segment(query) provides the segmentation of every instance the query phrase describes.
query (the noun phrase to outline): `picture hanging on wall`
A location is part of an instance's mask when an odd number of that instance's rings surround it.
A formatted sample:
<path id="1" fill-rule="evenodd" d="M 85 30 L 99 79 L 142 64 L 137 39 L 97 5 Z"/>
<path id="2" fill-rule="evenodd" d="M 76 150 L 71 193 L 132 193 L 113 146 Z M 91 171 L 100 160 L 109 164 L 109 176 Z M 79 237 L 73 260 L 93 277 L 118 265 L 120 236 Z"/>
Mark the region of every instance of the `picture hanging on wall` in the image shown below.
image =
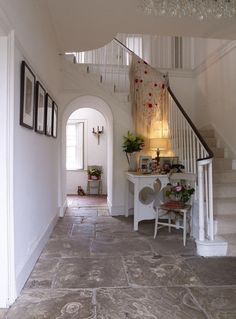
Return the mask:
<path id="1" fill-rule="evenodd" d="M 58 121 L 58 107 L 56 103 L 54 101 L 53 104 L 53 110 L 52 119 L 53 117 L 52 124 L 53 122 L 52 129 L 52 135 L 55 139 L 57 136 L 57 127 L 58 123 L 57 125 Z"/>
<path id="2" fill-rule="evenodd" d="M 44 133 L 44 129 L 45 125 L 44 126 L 45 112 L 46 93 L 46 91 L 40 83 L 38 80 L 36 83 L 36 94 L 35 113 L 35 131 L 41 134 Z"/>
<path id="3" fill-rule="evenodd" d="M 46 96 L 46 100 L 45 117 L 45 134 L 48 136 L 52 136 L 52 124 L 53 106 L 53 101 L 49 94 L 47 92 Z"/>
<path id="4" fill-rule="evenodd" d="M 20 125 L 30 129 L 33 129 L 34 125 L 34 119 L 35 97 L 35 76 L 28 65 L 27 65 L 25 61 L 22 61 L 21 68 L 21 85 L 20 112 Z"/>

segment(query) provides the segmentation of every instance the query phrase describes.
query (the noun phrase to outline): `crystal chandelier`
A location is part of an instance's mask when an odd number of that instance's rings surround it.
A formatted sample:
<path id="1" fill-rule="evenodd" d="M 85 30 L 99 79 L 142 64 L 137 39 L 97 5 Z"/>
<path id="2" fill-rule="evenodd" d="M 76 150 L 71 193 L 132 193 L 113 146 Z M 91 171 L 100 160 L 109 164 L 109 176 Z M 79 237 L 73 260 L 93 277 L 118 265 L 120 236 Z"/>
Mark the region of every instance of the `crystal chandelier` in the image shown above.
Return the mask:
<path id="1" fill-rule="evenodd" d="M 195 17 L 201 20 L 212 18 L 218 18 L 216 19 L 225 18 L 231 18 L 236 17 L 236 0 L 139 0 L 140 3 L 139 8 L 147 14 L 150 15 L 176 17 L 182 18 L 183 17 Z"/>

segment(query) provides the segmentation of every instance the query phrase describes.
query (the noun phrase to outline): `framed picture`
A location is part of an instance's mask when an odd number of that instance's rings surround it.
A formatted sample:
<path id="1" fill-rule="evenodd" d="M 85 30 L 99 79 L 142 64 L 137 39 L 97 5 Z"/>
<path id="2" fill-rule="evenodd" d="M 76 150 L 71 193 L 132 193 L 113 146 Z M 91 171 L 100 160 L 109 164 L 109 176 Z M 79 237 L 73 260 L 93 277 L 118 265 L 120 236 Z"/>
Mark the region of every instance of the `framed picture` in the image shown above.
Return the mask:
<path id="1" fill-rule="evenodd" d="M 53 101 L 49 94 L 47 92 L 46 96 L 46 100 L 45 115 L 45 134 L 48 136 L 52 136 L 52 125 L 53 107 Z"/>
<path id="2" fill-rule="evenodd" d="M 53 107 L 52 122 L 53 123 L 52 126 L 52 135 L 55 139 L 57 137 L 57 133 L 58 119 L 58 107 L 56 103 L 54 101 L 53 103 Z"/>
<path id="3" fill-rule="evenodd" d="M 160 157 L 160 161 L 159 163 L 163 171 L 169 172 L 170 171 L 173 164 L 177 164 L 178 162 L 178 157 Z"/>
<path id="4" fill-rule="evenodd" d="M 150 156 L 145 156 L 141 155 L 139 159 L 139 163 L 140 171 L 145 174 L 151 173 L 152 171 L 152 157 Z"/>
<path id="5" fill-rule="evenodd" d="M 20 109 L 20 125 L 30 129 L 33 129 L 34 125 L 34 120 L 35 98 L 35 76 L 25 61 L 22 61 L 21 68 L 21 78 Z"/>
<path id="6" fill-rule="evenodd" d="M 38 80 L 36 83 L 36 92 L 35 111 L 35 131 L 41 134 L 43 134 L 45 125 L 44 123 L 45 115 L 45 111 L 46 95 L 46 91 L 40 83 Z"/>

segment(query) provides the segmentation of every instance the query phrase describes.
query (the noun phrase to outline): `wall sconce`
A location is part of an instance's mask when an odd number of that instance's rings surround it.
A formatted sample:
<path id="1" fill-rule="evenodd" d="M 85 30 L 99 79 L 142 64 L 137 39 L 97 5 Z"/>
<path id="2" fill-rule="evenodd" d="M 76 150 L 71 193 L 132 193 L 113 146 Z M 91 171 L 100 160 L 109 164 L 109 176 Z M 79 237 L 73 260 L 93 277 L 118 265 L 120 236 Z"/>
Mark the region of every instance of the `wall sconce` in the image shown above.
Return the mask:
<path id="1" fill-rule="evenodd" d="M 92 133 L 97 136 L 98 140 L 98 144 L 100 144 L 100 135 L 104 133 L 104 129 L 103 125 L 101 130 L 98 125 L 97 128 L 96 132 L 94 127 Z"/>

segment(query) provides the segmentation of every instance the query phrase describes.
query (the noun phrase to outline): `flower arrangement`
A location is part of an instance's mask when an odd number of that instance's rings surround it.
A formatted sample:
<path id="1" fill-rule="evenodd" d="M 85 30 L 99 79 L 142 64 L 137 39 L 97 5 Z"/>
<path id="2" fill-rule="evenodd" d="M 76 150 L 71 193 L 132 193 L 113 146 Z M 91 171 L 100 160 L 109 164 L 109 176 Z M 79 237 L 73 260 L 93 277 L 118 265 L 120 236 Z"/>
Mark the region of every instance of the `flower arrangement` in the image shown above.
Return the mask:
<path id="1" fill-rule="evenodd" d="M 178 183 L 178 184 L 174 186 L 170 184 L 166 192 L 166 196 L 172 199 L 174 199 L 184 203 L 187 203 L 190 199 L 191 195 L 194 193 L 195 189 L 189 186 Z"/>
<path id="2" fill-rule="evenodd" d="M 89 168 L 87 172 L 89 177 L 94 176 L 97 178 L 101 178 L 100 177 L 102 173 L 102 169 L 96 168 L 91 168 L 90 170 Z"/>

